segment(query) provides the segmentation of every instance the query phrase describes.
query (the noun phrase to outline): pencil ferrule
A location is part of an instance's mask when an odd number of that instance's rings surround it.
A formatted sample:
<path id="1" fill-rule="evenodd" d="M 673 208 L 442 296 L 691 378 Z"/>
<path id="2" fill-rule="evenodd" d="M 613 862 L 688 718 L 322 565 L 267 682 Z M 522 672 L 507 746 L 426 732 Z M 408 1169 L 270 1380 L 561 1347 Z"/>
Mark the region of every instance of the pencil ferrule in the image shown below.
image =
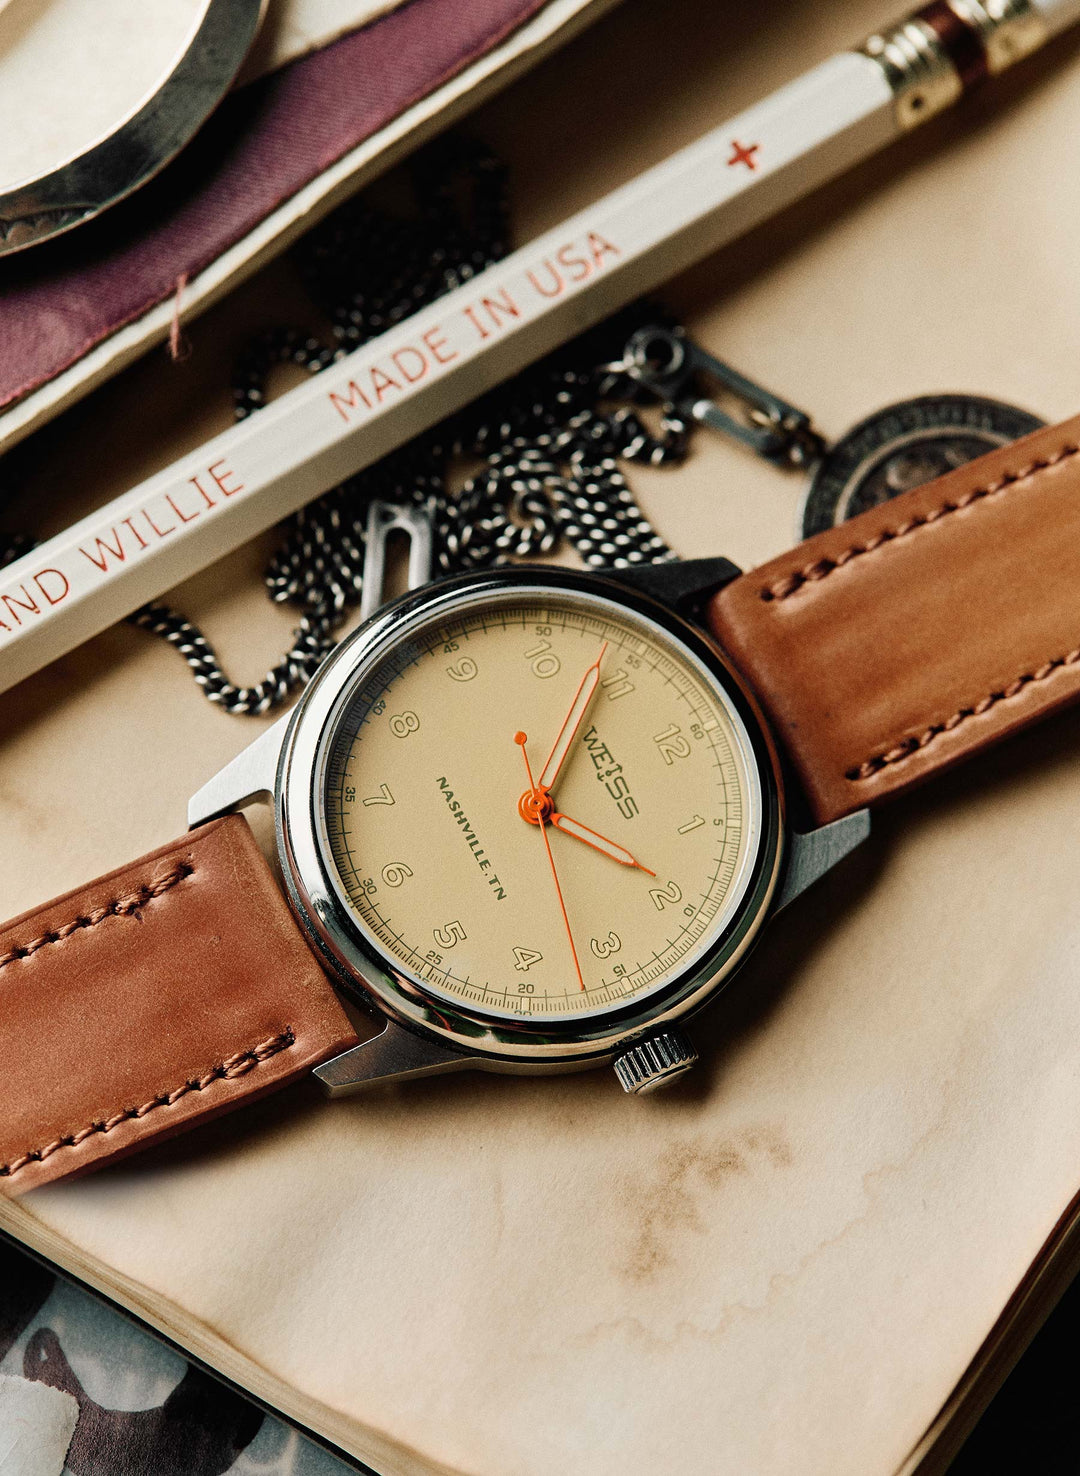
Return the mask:
<path id="1" fill-rule="evenodd" d="M 919 10 L 868 38 L 859 49 L 880 66 L 893 93 L 896 121 L 904 132 L 921 124 L 953 104 L 962 95 L 1021 59 L 1045 41 L 1048 27 L 1031 0 L 931 0 Z"/>
<path id="2" fill-rule="evenodd" d="M 905 131 L 920 125 L 953 104 L 964 90 L 959 70 L 951 58 L 939 34 L 918 15 L 906 19 L 869 37 L 860 49 L 880 66 L 892 92 L 897 123 Z"/>

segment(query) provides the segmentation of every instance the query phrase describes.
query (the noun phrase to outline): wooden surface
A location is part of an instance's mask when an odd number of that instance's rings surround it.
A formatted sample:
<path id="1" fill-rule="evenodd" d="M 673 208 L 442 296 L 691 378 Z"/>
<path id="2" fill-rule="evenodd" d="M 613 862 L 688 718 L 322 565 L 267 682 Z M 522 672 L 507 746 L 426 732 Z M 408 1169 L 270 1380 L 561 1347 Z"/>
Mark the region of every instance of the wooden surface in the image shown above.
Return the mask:
<path id="1" fill-rule="evenodd" d="M 729 996 L 695 1030 L 704 1064 L 670 1095 L 632 1103 L 605 1073 L 550 1081 L 478 1077 L 416 1083 L 330 1106 L 303 1089 L 95 1180 L 32 1195 L 2 1222 L 70 1259 L 101 1257 L 120 1296 L 387 1473 L 698 1472 L 890 1475 L 917 1445 L 1076 1190 L 1080 1157 L 1080 928 L 1073 890 L 1080 861 L 1080 716 L 1060 718 L 882 816 L 866 849 L 781 918 Z M 980 99 L 671 285 L 666 297 L 705 345 L 808 409 L 831 435 L 887 401 L 939 389 L 994 394 L 1056 419 L 1080 406 L 1080 296 L 1073 265 L 1080 187 L 1071 155 L 1080 120 L 1076 48 L 1065 41 Z M 7 915 L 178 833 L 187 796 L 260 728 L 207 708 L 170 650 L 121 627 L 7 696 L 0 719 L 0 899 Z M 474 126 L 510 157 L 522 240 L 891 15 L 879 0 L 825 7 L 766 3 L 749 32 L 743 6 L 628 3 L 478 117 Z M 193 356 L 180 366 L 148 360 L 52 432 L 7 520 L 46 532 L 225 425 L 229 355 L 250 326 L 299 316 L 297 292 L 280 268 L 192 328 Z M 801 484 L 702 433 L 685 469 L 634 473 L 647 512 L 678 549 L 756 563 L 791 543 Z M 176 594 L 242 676 L 259 674 L 289 637 L 290 614 L 269 606 L 255 581 L 265 544 L 208 571 Z"/>

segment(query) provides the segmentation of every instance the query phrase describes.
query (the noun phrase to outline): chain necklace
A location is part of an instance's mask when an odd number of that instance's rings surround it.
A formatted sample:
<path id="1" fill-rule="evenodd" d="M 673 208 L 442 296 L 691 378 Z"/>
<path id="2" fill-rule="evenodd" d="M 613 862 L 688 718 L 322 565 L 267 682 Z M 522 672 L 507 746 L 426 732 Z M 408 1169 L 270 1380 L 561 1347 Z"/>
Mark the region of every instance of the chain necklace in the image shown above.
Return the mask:
<path id="1" fill-rule="evenodd" d="M 172 607 L 154 601 L 133 613 L 130 622 L 168 641 L 185 660 L 208 700 L 234 714 L 262 714 L 280 705 L 309 679 L 336 642 L 336 632 L 362 595 L 366 511 L 371 498 L 432 509 L 436 566 L 441 574 L 483 568 L 513 559 L 549 554 L 566 539 L 590 568 L 621 567 L 676 558 L 641 513 L 622 469 L 624 463 L 674 464 L 686 459 L 689 421 L 669 404 L 663 408 L 659 434 L 650 432 L 636 409 L 646 394 L 623 350 L 629 339 L 647 325 L 673 326 L 655 305 L 630 308 L 302 509 L 281 524 L 282 541 L 264 576 L 270 598 L 301 612 L 292 646 L 258 683 L 243 687 L 229 680 L 202 631 Z M 242 420 L 265 405 L 268 374 L 281 363 L 293 363 L 314 374 L 485 269 L 507 252 L 508 217 L 505 169 L 483 146 L 456 138 L 437 140 L 413 160 L 412 177 L 419 214 L 406 221 L 373 210 L 362 198 L 339 209 L 302 241 L 296 256 L 307 290 L 332 325 L 333 345 L 290 327 L 262 332 L 241 358 L 234 387 L 235 415 Z M 31 549 L 33 540 L 17 534 L 0 541 L 0 567 Z M 471 466 L 458 493 L 450 482 Z"/>

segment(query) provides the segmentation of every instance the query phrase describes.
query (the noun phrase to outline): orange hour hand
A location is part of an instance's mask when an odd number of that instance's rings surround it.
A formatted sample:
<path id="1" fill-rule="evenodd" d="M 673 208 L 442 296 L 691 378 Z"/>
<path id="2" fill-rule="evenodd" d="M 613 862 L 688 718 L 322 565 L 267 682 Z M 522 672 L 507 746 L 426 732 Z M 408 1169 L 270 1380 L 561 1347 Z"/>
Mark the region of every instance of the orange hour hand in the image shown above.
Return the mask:
<path id="1" fill-rule="evenodd" d="M 643 865 L 625 848 L 566 815 L 555 811 L 550 818 L 550 824 L 562 832 L 579 840 L 623 865 L 641 870 L 647 874 L 655 877 L 656 873 Z"/>

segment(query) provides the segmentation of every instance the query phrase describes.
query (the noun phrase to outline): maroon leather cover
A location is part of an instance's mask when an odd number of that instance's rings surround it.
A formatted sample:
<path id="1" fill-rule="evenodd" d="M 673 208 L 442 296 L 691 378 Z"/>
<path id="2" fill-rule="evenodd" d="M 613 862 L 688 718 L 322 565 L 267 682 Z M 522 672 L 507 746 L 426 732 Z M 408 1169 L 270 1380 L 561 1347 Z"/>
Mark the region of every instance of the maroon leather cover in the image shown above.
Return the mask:
<path id="1" fill-rule="evenodd" d="M 134 196 L 68 235 L 0 261 L 0 408 L 17 401 L 74 364 L 97 343 L 175 293 L 181 280 L 190 280 L 331 164 L 496 45 L 543 6 L 545 0 L 411 0 L 376 22 L 231 94 L 180 157 Z"/>
<path id="2" fill-rule="evenodd" d="M 230 816 L 202 827 L 133 863 L 0 927 L 0 1192 L 17 1193 L 119 1157 L 288 1083 L 357 1040 L 328 980 L 304 940 L 242 816 Z"/>

